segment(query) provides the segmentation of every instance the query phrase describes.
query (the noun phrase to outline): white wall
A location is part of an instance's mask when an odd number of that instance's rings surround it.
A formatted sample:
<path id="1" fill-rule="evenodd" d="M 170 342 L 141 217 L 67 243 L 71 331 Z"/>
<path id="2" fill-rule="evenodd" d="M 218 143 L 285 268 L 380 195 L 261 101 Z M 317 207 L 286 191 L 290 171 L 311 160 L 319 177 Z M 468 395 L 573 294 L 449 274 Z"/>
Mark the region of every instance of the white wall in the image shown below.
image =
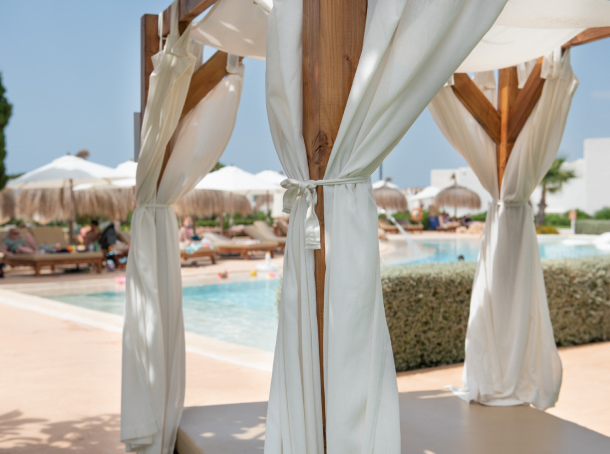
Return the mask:
<path id="1" fill-rule="evenodd" d="M 564 213 L 572 209 L 579 209 L 587 212 L 586 201 L 586 183 L 585 172 L 586 164 L 585 159 L 580 159 L 573 161 L 564 163 L 562 167 L 567 170 L 573 170 L 577 177 L 566 183 L 560 191 L 553 194 L 547 193 L 546 201 L 547 207 L 546 212 L 551 213 Z M 536 214 L 538 211 L 538 206 L 541 196 L 541 188 L 537 187 L 532 195 L 530 200 Z"/>
<path id="2" fill-rule="evenodd" d="M 586 211 L 591 214 L 604 207 L 610 207 L 610 138 L 600 138 L 596 139 L 586 139 L 584 142 L 584 158 L 586 162 L 585 168 L 586 176 Z"/>
<path id="3" fill-rule="evenodd" d="M 565 168 L 573 170 L 576 174 L 576 178 L 565 184 L 562 190 L 554 194 L 547 194 L 547 212 L 554 213 L 564 213 L 572 209 L 579 209 L 591 214 L 604 207 L 610 207 L 610 138 L 600 138 L 584 140 L 584 158 L 564 163 Z M 474 191 L 480 196 L 482 203 L 481 211 L 486 211 L 492 197 L 483 188 L 472 170 L 468 166 L 456 169 L 432 169 L 430 178 L 432 186 L 444 188 L 453 184 L 452 175 L 456 174 L 458 184 L 466 187 Z M 542 190 L 538 186 L 530 199 L 535 212 L 537 212 Z M 466 214 L 469 210 L 461 209 L 457 211 L 459 216 Z"/>

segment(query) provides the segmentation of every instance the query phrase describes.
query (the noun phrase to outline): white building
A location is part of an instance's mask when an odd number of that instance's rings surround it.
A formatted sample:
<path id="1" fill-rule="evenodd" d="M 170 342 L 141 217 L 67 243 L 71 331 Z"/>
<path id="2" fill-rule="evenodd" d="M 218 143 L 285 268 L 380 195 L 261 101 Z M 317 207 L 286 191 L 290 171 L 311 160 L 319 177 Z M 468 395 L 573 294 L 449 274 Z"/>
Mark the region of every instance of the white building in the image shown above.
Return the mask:
<path id="1" fill-rule="evenodd" d="M 600 138 L 584 140 L 584 158 L 564 163 L 565 168 L 574 170 L 576 178 L 565 184 L 562 190 L 554 194 L 547 194 L 547 212 L 556 213 L 563 213 L 572 209 L 579 209 L 591 214 L 604 207 L 610 207 L 610 138 Z M 484 189 L 470 167 L 462 167 L 455 169 L 431 169 L 431 185 L 440 188 L 444 188 L 453 184 L 452 175 L 456 175 L 457 183 L 474 191 L 480 196 L 482 203 L 481 211 L 486 211 L 492 197 Z M 537 187 L 530 200 L 536 213 L 541 194 L 541 189 Z M 468 212 L 474 213 L 470 210 L 458 210 L 459 217 Z"/>

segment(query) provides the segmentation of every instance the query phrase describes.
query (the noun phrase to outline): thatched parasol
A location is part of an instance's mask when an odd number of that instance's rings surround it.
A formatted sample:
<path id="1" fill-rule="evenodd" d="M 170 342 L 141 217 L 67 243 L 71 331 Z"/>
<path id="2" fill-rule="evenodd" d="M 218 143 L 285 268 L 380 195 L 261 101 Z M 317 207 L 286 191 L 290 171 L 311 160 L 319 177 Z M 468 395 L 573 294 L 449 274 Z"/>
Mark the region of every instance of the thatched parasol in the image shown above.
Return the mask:
<path id="1" fill-rule="evenodd" d="M 390 179 L 389 178 L 384 181 L 382 185 L 373 189 L 373 195 L 376 201 L 376 205 L 386 210 L 393 212 L 406 212 L 408 209 L 408 205 L 406 197 L 393 184 L 389 183 Z"/>
<path id="2" fill-rule="evenodd" d="M 9 188 L 4 188 L 0 193 L 0 224 L 4 224 L 8 222 L 15 217 L 15 209 L 16 205 L 14 192 Z"/>
<path id="3" fill-rule="evenodd" d="M 222 213 L 231 211 L 231 194 L 224 191 L 208 190 L 202 190 L 196 189 L 189 192 L 179 199 L 174 205 L 175 212 L 180 217 L 189 215 L 200 217 L 210 217 L 222 214 Z M 251 215 L 252 211 L 251 206 L 247 198 L 242 195 L 233 194 L 232 199 L 233 210 L 243 216 Z"/>
<path id="4" fill-rule="evenodd" d="M 28 219 L 42 224 L 46 224 L 52 221 L 68 221 L 72 219 L 72 195 L 69 187 L 48 189 L 25 189 L 18 192 L 17 199 L 17 217 L 21 219 Z M 134 209 L 134 197 L 132 188 L 114 188 L 73 190 L 76 213 L 82 216 L 96 216 L 105 217 L 112 220 L 127 221 L 128 213 Z"/>
<path id="5" fill-rule="evenodd" d="M 444 189 L 438 193 L 435 199 L 435 205 L 445 207 L 461 208 L 480 209 L 481 205 L 481 200 L 477 193 L 467 188 L 458 185 L 454 174 L 453 178 L 456 182 L 451 186 Z"/>

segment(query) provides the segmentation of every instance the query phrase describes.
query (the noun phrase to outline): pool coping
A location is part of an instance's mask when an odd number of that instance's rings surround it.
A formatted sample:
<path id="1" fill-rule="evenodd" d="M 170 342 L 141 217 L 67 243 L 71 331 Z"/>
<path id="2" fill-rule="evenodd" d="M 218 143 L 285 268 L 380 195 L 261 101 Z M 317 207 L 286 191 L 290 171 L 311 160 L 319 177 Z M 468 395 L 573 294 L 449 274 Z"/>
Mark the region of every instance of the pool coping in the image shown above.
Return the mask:
<path id="1" fill-rule="evenodd" d="M 38 296 L 0 288 L 0 304 L 49 316 L 115 333 L 123 333 L 123 316 L 80 307 Z M 185 332 L 186 351 L 220 361 L 268 372 L 272 371 L 274 353 L 216 339 L 189 332 Z"/>

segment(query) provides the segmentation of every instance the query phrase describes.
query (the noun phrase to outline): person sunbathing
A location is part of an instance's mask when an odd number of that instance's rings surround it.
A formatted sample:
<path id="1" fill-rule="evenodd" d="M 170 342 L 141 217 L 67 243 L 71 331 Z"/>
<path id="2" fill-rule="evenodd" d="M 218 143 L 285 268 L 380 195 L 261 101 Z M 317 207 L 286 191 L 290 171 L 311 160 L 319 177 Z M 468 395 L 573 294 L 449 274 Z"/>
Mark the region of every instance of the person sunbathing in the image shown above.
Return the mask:
<path id="1" fill-rule="evenodd" d="M 25 238 L 20 234 L 19 229 L 12 228 L 4 238 L 1 247 L 2 252 L 8 256 L 12 256 L 16 254 L 34 254 L 38 253 L 38 247 L 33 237 L 30 233 L 26 233 Z"/>

